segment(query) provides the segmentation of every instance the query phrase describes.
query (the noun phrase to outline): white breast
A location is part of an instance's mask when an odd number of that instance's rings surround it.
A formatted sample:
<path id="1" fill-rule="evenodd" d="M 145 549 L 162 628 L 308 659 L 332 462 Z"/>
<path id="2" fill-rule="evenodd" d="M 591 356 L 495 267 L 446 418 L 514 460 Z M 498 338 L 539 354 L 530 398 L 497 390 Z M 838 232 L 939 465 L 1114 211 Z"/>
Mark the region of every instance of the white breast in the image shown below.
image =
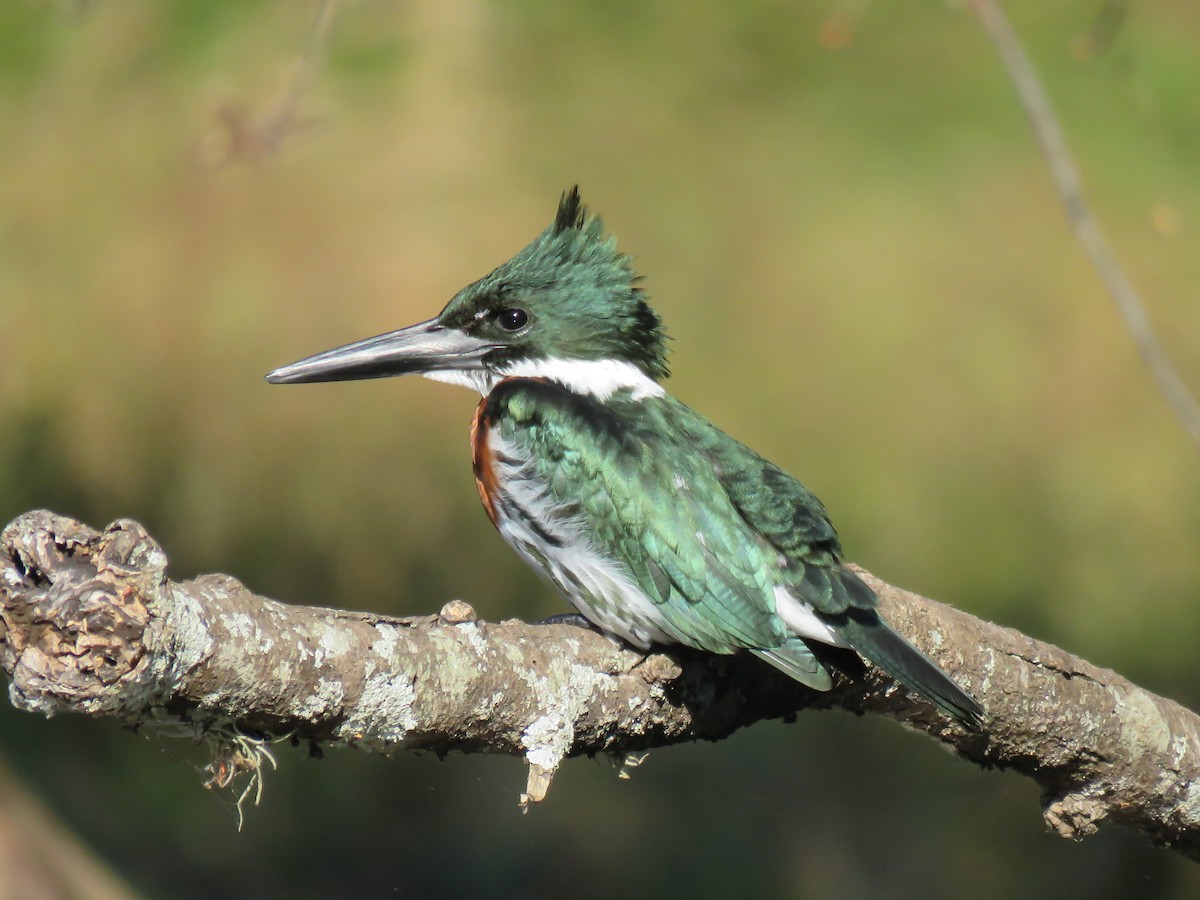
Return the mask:
<path id="1" fill-rule="evenodd" d="M 583 524 L 555 501 L 533 467 L 521 460 L 519 452 L 493 432 L 490 438 L 500 488 L 493 500 L 499 532 L 534 569 L 545 573 L 574 606 L 593 623 L 643 649 L 655 643 L 675 643 L 657 606 L 641 589 L 622 564 L 596 550 Z"/>

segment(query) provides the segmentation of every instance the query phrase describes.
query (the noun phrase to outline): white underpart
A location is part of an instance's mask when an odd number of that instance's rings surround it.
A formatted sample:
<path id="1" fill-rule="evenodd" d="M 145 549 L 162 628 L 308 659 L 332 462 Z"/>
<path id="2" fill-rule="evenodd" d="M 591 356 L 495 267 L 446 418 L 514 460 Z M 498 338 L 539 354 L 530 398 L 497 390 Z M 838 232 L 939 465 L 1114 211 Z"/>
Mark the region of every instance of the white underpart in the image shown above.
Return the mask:
<path id="1" fill-rule="evenodd" d="M 490 436 L 490 447 L 495 455 L 500 491 L 493 501 L 500 533 L 535 570 L 545 572 L 560 591 L 588 620 L 644 649 L 654 643 L 676 643 L 658 606 L 644 593 L 624 567 L 595 550 L 583 524 L 549 494 L 548 487 L 515 448 L 493 431 Z"/>
<path id="2" fill-rule="evenodd" d="M 632 399 L 638 400 L 665 395 L 664 388 L 631 363 L 619 360 L 583 360 L 550 358 L 537 360 L 522 360 L 497 371 L 485 369 L 460 370 L 452 369 L 431 371 L 424 374 L 428 379 L 465 386 L 485 395 L 504 377 L 545 378 L 559 383 L 576 393 L 605 401 L 618 391 L 628 390 Z"/>
<path id="3" fill-rule="evenodd" d="M 813 639 L 825 644 L 841 647 L 851 646 L 817 616 L 810 604 L 796 599 L 782 586 L 775 586 L 774 593 L 777 613 L 787 626 L 799 636 Z"/>
<path id="4" fill-rule="evenodd" d="M 489 393 L 500 378 L 492 371 L 485 369 L 444 369 L 442 370 L 433 370 L 421 373 L 426 379 L 463 386 L 476 391 L 485 396 Z"/>

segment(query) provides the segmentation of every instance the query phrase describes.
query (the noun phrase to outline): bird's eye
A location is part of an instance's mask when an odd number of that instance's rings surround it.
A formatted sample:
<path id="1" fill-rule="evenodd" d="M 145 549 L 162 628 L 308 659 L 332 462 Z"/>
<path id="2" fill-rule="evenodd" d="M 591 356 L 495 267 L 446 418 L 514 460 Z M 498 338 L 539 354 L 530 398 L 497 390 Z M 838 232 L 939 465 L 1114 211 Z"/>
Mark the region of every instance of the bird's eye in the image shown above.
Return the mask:
<path id="1" fill-rule="evenodd" d="M 528 323 L 528 315 L 525 310 L 518 308 L 507 308 L 500 311 L 497 316 L 497 320 L 502 328 L 507 331 L 512 332 L 518 331 Z"/>

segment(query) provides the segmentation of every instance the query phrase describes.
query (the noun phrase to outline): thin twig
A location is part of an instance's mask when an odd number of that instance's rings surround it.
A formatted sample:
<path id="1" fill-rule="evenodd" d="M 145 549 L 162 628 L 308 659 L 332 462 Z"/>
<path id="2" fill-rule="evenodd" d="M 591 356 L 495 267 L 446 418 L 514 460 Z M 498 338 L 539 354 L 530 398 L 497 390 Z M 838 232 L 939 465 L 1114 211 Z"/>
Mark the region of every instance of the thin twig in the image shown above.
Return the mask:
<path id="1" fill-rule="evenodd" d="M 300 101 L 315 81 L 322 64 L 331 29 L 338 10 L 339 0 L 320 0 L 311 25 L 307 45 L 297 69 L 276 109 L 267 116 L 263 124 L 265 132 L 276 135 L 279 139 L 300 127 L 298 115 Z"/>
<path id="2" fill-rule="evenodd" d="M 315 123 L 299 115 L 302 102 L 317 80 L 341 0 L 319 0 L 312 21 L 306 46 L 278 100 L 262 114 L 254 114 L 244 103 L 232 101 L 222 103 L 216 111 L 216 128 L 206 135 L 200 149 L 201 164 L 212 167 L 219 167 L 233 160 L 259 160 L 277 153 L 286 139 Z"/>
<path id="3" fill-rule="evenodd" d="M 1144 363 L 1181 423 L 1200 450 L 1200 406 L 1177 372 L 1154 332 L 1141 297 L 1120 265 L 1084 198 L 1079 171 L 1071 156 L 1062 127 L 1023 47 L 997 0 L 971 0 L 971 4 L 1000 55 L 1027 115 L 1050 169 L 1074 233 L 1116 304 Z"/>

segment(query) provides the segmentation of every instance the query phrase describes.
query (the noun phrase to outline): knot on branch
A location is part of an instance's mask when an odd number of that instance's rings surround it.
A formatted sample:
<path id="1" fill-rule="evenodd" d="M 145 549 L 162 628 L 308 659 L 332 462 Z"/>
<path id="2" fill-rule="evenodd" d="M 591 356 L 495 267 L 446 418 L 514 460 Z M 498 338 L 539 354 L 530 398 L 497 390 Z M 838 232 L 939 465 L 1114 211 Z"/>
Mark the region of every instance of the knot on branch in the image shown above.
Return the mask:
<path id="1" fill-rule="evenodd" d="M 97 713 L 117 710 L 122 696 L 110 689 L 118 682 L 140 681 L 147 666 L 144 637 L 152 618 L 145 597 L 165 579 L 166 556 L 138 523 L 121 519 L 100 533 L 73 520 L 38 510 L 16 519 L 0 536 L 0 664 L 11 676 L 10 694 L 15 706 L 48 714 L 68 710 Z"/>
<path id="2" fill-rule="evenodd" d="M 1097 832 L 1101 821 L 1108 816 L 1108 806 L 1100 799 L 1080 793 L 1071 793 L 1061 796 L 1043 798 L 1043 815 L 1046 822 L 1057 835 L 1064 838 L 1078 841 Z"/>

